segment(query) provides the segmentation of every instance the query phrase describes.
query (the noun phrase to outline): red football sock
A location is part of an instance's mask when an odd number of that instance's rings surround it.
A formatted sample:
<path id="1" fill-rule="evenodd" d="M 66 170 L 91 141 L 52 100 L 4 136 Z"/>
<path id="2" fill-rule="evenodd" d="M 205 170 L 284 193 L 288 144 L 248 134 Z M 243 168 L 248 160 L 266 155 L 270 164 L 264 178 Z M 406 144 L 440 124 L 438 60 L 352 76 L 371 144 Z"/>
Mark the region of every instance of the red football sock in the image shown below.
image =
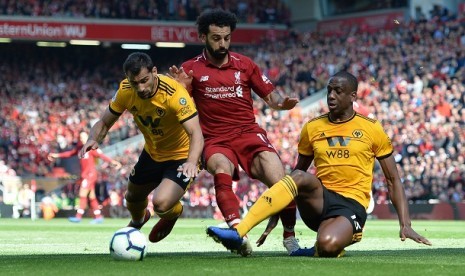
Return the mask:
<path id="1" fill-rule="evenodd" d="M 291 236 L 295 236 L 294 228 L 296 224 L 296 205 L 295 201 L 291 201 L 291 203 L 285 208 L 280 212 L 280 217 L 284 229 L 283 234 L 283 238 L 286 238 Z"/>
<path id="2" fill-rule="evenodd" d="M 214 176 L 214 181 L 217 204 L 226 222 L 231 226 L 239 222 L 240 220 L 239 203 L 235 194 L 232 189 L 232 176 L 224 173 L 219 173 Z"/>
<path id="3" fill-rule="evenodd" d="M 100 218 L 101 216 L 101 212 L 99 208 L 99 204 L 97 199 L 95 198 L 94 198 L 90 200 L 90 204 L 92 211 L 93 209 L 93 214 L 95 218 Z"/>
<path id="4" fill-rule="evenodd" d="M 84 214 L 87 207 L 88 201 L 87 197 L 80 197 L 79 200 L 79 208 L 76 214 L 77 219 L 78 218 L 82 218 Z"/>

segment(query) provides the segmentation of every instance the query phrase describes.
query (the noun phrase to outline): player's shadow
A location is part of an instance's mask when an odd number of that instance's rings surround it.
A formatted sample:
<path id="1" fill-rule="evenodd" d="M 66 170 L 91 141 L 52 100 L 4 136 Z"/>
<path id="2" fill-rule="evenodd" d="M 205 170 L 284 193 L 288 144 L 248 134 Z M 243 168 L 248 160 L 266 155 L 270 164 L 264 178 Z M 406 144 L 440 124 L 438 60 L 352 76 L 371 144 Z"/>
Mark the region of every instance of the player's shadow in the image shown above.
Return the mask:
<path id="1" fill-rule="evenodd" d="M 465 252 L 463 248 L 436 248 L 427 247 L 419 249 L 386 250 L 356 250 L 352 251 L 348 250 L 343 258 L 364 258 L 393 257 L 397 258 L 401 256 L 404 258 L 415 258 L 429 256 L 453 256 L 455 257 L 463 255 L 465 258 Z M 208 252 L 162 252 L 158 253 L 154 252 L 147 254 L 148 257 L 156 256 L 158 258 L 170 258 L 183 256 L 202 259 L 205 258 L 238 258 L 240 259 L 255 258 L 311 258 L 306 256 L 294 257 L 290 257 L 283 251 L 255 251 L 251 256 L 244 258 L 236 254 L 228 252 L 206 251 Z"/>
<path id="2" fill-rule="evenodd" d="M 233 253 L 225 251 L 224 252 L 212 251 L 202 251 L 194 252 L 152 252 L 148 253 L 144 260 L 149 260 L 153 258 L 159 260 L 172 260 L 173 258 L 204 259 L 236 259 L 240 260 L 252 258 L 290 258 L 288 259 L 302 258 L 317 259 L 303 256 L 299 257 L 290 257 L 283 251 L 256 251 L 250 256 L 245 258 Z M 390 250 L 356 250 L 352 251 L 348 250 L 342 259 L 349 258 L 368 258 L 391 257 L 398 258 L 400 255 L 403 258 L 416 258 L 428 256 L 439 256 L 443 257 L 448 256 L 465 256 L 465 252 L 463 248 L 426 248 L 420 249 Z M 28 259 L 32 261 L 36 260 L 45 259 L 49 262 L 53 260 L 57 261 L 72 260 L 76 262 L 89 260 L 93 260 L 96 258 L 113 260 L 109 254 L 34 254 L 32 255 L 6 255 L 0 256 L 0 263 L 8 263 L 9 260 L 16 261 L 19 259 L 26 260 Z"/>
<path id="3" fill-rule="evenodd" d="M 419 249 L 413 249 L 391 250 L 355 250 L 351 251 L 349 247 L 346 253 L 342 259 L 347 258 L 364 258 L 393 257 L 398 258 L 400 255 L 404 258 L 415 258 L 429 256 L 453 256 L 455 257 L 461 255 L 465 256 L 465 251 L 461 248 L 436 248 L 426 247 Z M 274 256 L 279 257 L 283 255 L 278 252 L 267 251 L 263 252 L 256 252 L 257 257 L 262 256 Z M 309 258 L 303 256 L 301 257 L 295 257 L 298 258 Z"/>

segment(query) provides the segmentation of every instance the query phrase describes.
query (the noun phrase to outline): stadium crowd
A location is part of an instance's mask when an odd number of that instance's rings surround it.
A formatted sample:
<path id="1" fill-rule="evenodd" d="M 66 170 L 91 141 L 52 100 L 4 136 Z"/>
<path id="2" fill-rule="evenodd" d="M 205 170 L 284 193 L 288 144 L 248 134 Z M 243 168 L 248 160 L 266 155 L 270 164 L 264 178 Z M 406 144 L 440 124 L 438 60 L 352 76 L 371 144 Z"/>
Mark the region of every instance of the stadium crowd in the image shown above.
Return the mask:
<path id="1" fill-rule="evenodd" d="M 145 20 L 158 20 L 169 21 L 174 20 L 191 21 L 195 21 L 200 12 L 205 9 L 215 7 L 220 7 L 235 13 L 241 23 L 258 24 L 287 24 L 290 19 L 290 11 L 284 0 L 278 0 L 165 0 L 114 0 L 110 1 L 96 0 L 66 0 L 62 1 L 58 0 L 4 0 L 0 2 L 0 15 L 17 16 L 36 16 L 74 18 L 124 19 Z"/>
<path id="2" fill-rule="evenodd" d="M 463 202 L 465 198 L 465 146 L 465 108 L 465 27 L 459 20 L 434 19 L 418 22 L 399 22 L 396 29 L 369 34 L 352 30 L 342 36 L 328 36 L 317 33 L 295 33 L 282 40 L 238 49 L 255 60 L 283 94 L 296 95 L 303 99 L 325 88 L 328 77 L 340 69 L 347 69 L 360 80 L 358 110 L 362 113 L 380 120 L 392 139 L 399 170 L 409 201 Z M 109 96 L 116 90 L 115 86 L 123 76 L 114 52 L 98 58 L 102 63 L 95 62 L 95 57 L 87 53 L 75 53 L 88 58 L 77 61 L 63 55 L 32 51 L 30 46 L 21 57 L 10 55 L 7 50 L 0 53 L 3 61 L 0 65 L 0 121 L 2 126 L 0 133 L 0 174 L 51 176 L 54 168 L 46 158 L 48 151 L 61 151 L 73 146 L 81 130 L 87 130 L 99 111 L 107 107 Z M 267 109 L 261 100 L 254 101 L 257 121 L 268 131 L 268 136 L 282 158 L 287 170 L 291 170 L 296 158 L 296 144 L 303 122 L 327 111 L 324 103 L 318 103 L 316 108 L 304 113 L 298 108 L 286 113 Z M 117 172 L 101 167 L 101 202 L 114 206 L 115 214 L 122 214 L 122 196 L 128 174 L 138 157 L 136 148 L 129 148 L 117 159 L 125 166 Z M 192 206 L 215 206 L 212 176 L 204 172 L 191 186 L 184 198 L 185 204 Z M 243 175 L 235 190 L 245 209 L 253 203 L 266 186 Z M 112 130 L 112 135 L 105 141 L 107 145 L 138 134 L 132 121 L 127 118 Z M 388 203 L 387 190 L 380 168 L 375 168 L 373 191 L 375 201 L 379 204 Z"/>

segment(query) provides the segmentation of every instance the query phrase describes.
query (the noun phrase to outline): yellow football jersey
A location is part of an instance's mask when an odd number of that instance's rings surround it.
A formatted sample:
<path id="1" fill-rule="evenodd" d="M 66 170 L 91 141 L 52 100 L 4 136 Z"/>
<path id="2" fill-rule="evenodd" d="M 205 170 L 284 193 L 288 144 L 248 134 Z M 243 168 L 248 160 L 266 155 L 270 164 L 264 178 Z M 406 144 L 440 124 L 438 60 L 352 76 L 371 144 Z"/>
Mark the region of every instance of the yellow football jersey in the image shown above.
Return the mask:
<path id="1" fill-rule="evenodd" d="M 158 74 L 158 85 L 156 94 L 152 97 L 148 99 L 142 99 L 138 96 L 136 91 L 132 89 L 127 79 L 121 82 L 118 90 L 110 102 L 110 110 L 116 114 L 122 114 L 126 109 L 132 114 L 137 125 L 144 137 L 145 141 L 144 149 L 149 153 L 153 160 L 160 162 L 170 160 L 176 160 L 188 158 L 189 142 L 189 137 L 181 124 L 198 114 L 193 101 L 189 94 L 183 86 L 168 76 Z"/>
<path id="2" fill-rule="evenodd" d="M 317 169 L 317 176 L 327 188 L 344 196 L 355 200 L 367 208 L 369 204 L 375 158 L 381 158 L 389 156 L 393 152 L 393 148 L 390 139 L 378 121 L 356 113 L 350 120 L 340 123 L 330 122 L 328 113 L 309 121 L 304 125 L 299 139 L 298 150 L 299 154 L 314 157 L 314 164 Z"/>

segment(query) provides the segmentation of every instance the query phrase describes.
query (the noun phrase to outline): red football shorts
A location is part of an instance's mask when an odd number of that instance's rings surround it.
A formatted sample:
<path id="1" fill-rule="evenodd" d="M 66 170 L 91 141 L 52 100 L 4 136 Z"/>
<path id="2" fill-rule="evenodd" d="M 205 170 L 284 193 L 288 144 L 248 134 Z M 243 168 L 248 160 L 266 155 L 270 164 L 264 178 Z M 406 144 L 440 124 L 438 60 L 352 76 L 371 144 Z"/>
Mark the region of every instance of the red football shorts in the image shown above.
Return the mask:
<path id="1" fill-rule="evenodd" d="M 91 173 L 93 174 L 89 174 L 84 177 L 82 177 L 81 182 L 81 188 L 90 190 L 95 189 L 96 181 L 97 183 L 97 174 Z"/>
<path id="2" fill-rule="evenodd" d="M 251 172 L 252 161 L 257 154 L 263 151 L 275 152 L 277 154 L 275 149 L 267 138 L 266 132 L 257 125 L 257 126 L 246 131 L 239 132 L 206 139 L 205 142 L 203 156 L 204 154 L 204 163 L 207 164 L 210 157 L 216 153 L 220 153 L 224 155 L 234 164 L 235 170 L 233 174 L 233 180 L 239 180 L 239 164 L 249 177 L 252 177 Z"/>

